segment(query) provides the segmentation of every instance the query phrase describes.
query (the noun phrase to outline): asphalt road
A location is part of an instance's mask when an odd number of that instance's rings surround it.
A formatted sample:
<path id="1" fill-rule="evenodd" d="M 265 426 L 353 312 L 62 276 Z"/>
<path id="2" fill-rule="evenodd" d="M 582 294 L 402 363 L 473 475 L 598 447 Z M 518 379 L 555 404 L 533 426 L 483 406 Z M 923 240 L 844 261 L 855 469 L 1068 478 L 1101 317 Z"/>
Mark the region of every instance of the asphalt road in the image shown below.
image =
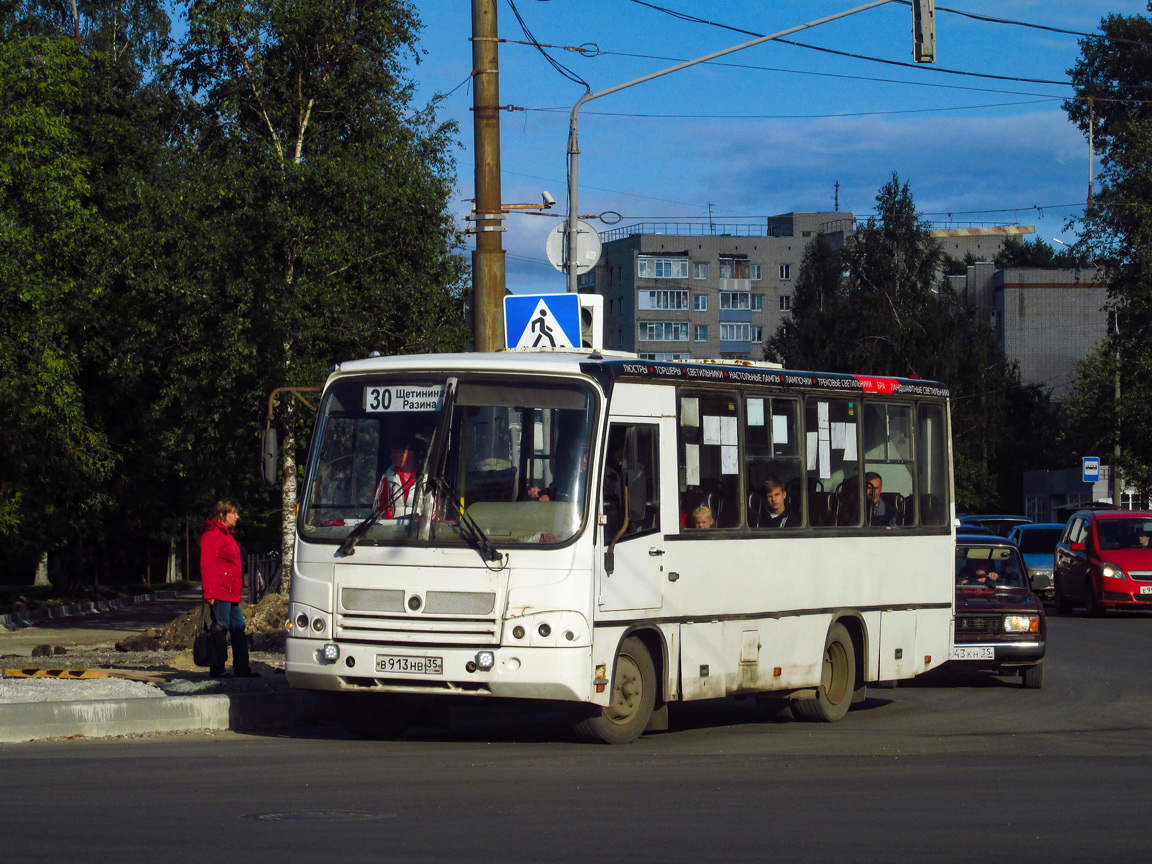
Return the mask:
<path id="1" fill-rule="evenodd" d="M 134 861 L 201 862 L 210 860 L 362 862 L 821 861 L 1147 861 L 1152 855 L 1152 616 L 1113 616 L 1100 620 L 1077 616 L 1050 619 L 1049 669 L 1043 691 L 1023 691 L 1010 679 L 947 675 L 873 694 L 838 724 L 817 725 L 768 719 L 748 703 L 694 705 L 672 713 L 672 730 L 617 748 L 574 744 L 557 716 L 468 715 L 447 731 L 422 729 L 405 742 L 356 742 L 334 728 L 280 738 L 225 734 L 0 746 L 0 789 L 4 790 L 5 856 L 11 861 Z"/>

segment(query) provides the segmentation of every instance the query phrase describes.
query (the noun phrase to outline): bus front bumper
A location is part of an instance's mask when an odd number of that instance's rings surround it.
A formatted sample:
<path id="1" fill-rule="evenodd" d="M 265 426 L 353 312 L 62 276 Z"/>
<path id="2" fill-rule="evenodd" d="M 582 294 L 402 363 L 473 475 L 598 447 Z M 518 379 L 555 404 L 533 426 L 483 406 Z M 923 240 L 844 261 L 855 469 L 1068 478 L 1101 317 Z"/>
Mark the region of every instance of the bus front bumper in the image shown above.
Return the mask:
<path id="1" fill-rule="evenodd" d="M 587 647 L 558 648 L 494 647 L 481 649 L 443 646 L 374 645 L 289 637 L 286 646 L 286 673 L 290 686 L 302 689 L 329 691 L 462 695 L 578 701 L 588 701 L 593 697 L 591 648 Z M 325 646 L 335 645 L 339 656 L 329 660 L 325 655 Z M 479 655 L 490 653 L 494 664 L 488 669 L 481 668 L 487 658 Z"/>

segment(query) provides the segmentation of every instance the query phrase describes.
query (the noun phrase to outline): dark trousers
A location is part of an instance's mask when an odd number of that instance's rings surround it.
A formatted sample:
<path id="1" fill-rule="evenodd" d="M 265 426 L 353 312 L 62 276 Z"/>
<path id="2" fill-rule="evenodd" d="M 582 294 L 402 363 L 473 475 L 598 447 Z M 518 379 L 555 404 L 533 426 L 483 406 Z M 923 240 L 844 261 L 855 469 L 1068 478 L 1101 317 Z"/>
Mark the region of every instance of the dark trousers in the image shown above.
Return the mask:
<path id="1" fill-rule="evenodd" d="M 214 603 L 217 621 L 229 631 L 232 650 L 233 671 L 237 673 L 246 673 L 249 669 L 249 656 L 248 645 L 245 631 L 246 623 L 243 616 L 240 603 L 217 600 Z M 210 668 L 210 673 L 217 676 L 223 673 L 224 666 Z"/>

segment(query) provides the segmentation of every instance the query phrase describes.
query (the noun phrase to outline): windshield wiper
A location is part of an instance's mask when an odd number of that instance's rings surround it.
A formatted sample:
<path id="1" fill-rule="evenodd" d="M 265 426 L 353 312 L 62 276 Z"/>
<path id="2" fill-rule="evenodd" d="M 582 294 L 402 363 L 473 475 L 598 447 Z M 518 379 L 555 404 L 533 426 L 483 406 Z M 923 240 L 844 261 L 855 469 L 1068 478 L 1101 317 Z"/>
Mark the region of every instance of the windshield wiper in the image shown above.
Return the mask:
<path id="1" fill-rule="evenodd" d="M 471 546 L 479 552 L 485 561 L 499 561 L 503 558 L 502 554 L 495 546 L 473 517 L 467 513 L 460 501 L 459 495 L 449 482 L 439 475 L 432 480 L 444 499 L 450 500 L 457 515 L 459 532 Z"/>
<path id="2" fill-rule="evenodd" d="M 377 523 L 385 512 L 395 504 L 397 490 L 393 490 L 387 501 L 381 500 L 379 507 L 375 509 L 370 516 L 355 527 L 353 529 L 337 549 L 337 555 L 342 557 L 351 555 L 355 547 L 368 530 Z"/>

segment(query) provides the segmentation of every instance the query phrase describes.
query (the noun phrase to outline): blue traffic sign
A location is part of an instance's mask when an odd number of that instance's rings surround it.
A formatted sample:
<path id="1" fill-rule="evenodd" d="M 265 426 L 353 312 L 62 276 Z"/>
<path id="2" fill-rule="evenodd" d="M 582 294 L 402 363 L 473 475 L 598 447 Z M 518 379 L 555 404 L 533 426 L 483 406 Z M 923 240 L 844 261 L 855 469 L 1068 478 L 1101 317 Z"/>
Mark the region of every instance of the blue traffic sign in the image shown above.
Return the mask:
<path id="1" fill-rule="evenodd" d="M 1090 483 L 1098 482 L 1100 478 L 1100 462 L 1099 457 L 1082 457 L 1082 478 L 1083 482 Z"/>
<path id="2" fill-rule="evenodd" d="M 541 348 L 580 347 L 581 341 L 579 295 L 570 293 L 557 294 L 529 295 L 509 295 L 504 298 L 505 342 L 507 348 Z"/>

